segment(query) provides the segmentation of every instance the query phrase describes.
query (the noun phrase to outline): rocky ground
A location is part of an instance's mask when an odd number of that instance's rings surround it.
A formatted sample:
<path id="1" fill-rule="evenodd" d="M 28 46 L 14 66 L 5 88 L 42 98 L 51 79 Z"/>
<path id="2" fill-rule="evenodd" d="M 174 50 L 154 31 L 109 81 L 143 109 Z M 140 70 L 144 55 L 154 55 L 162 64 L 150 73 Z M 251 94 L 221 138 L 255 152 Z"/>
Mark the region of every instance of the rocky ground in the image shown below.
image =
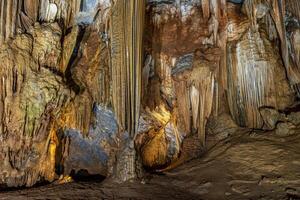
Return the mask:
<path id="1" fill-rule="evenodd" d="M 150 175 L 140 182 L 136 182 L 119 185 L 106 180 L 102 182 L 97 180 L 89 181 L 81 181 L 58 185 L 52 184 L 29 189 L 5 191 L 0 192 L 0 199 L 100 199 L 207 199 L 209 200 L 214 199 L 218 200 L 225 199 L 251 199 L 255 200 L 284 199 L 300 199 L 300 136 L 290 136 L 286 137 L 278 136 L 272 133 L 249 132 L 248 134 L 244 134 L 236 135 L 221 142 L 215 145 L 202 157 L 191 161 L 177 168 L 170 171 L 158 174 Z"/>

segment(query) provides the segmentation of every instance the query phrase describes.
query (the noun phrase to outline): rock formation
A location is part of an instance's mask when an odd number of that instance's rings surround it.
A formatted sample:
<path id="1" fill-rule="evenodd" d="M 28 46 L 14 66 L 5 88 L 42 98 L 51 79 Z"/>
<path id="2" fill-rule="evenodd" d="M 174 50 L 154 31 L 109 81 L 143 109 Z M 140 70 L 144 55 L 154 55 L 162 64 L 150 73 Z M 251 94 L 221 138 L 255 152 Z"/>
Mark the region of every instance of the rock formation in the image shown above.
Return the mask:
<path id="1" fill-rule="evenodd" d="M 159 171 L 169 169 L 205 152 L 210 143 L 209 137 L 216 141 L 226 138 L 239 127 L 268 131 L 286 135 L 295 134 L 296 127 L 300 126 L 298 112 L 294 112 L 300 96 L 300 3 L 296 0 L 164 0 L 0 0 L 0 161 L 0 185 L 4 187 L 32 186 L 43 181 L 53 182 L 61 177 L 73 175 L 83 170 L 89 174 L 115 178 L 122 182 L 142 176 L 144 170 Z"/>

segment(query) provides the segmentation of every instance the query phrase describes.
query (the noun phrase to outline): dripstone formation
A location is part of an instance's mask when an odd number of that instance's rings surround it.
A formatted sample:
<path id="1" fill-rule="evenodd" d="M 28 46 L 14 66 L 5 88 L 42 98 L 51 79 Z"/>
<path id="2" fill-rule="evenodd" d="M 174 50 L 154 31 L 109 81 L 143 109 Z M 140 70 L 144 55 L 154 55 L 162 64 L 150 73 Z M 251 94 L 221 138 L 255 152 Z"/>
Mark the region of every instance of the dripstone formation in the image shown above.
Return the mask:
<path id="1" fill-rule="evenodd" d="M 45 181 L 51 182 L 82 172 L 107 177 L 122 182 L 142 177 L 146 171 L 166 171 L 200 155 L 214 143 L 231 136 L 233 129 L 245 128 L 262 131 L 274 131 L 279 135 L 294 135 L 300 123 L 300 116 L 297 110 L 300 93 L 300 3 L 296 0 L 170 0 L 166 1 L 156 0 L 0 0 L 0 161 L 0 187 L 32 186 Z"/>

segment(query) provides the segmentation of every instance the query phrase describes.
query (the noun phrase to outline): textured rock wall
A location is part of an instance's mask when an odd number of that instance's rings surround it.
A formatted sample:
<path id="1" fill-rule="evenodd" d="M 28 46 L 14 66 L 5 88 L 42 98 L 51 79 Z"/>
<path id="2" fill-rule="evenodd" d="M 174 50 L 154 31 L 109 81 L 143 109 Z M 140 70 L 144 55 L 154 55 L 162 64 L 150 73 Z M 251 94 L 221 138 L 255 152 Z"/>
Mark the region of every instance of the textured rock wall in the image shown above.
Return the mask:
<path id="1" fill-rule="evenodd" d="M 122 181 L 138 176 L 141 164 L 148 169 L 157 170 L 176 165 L 190 155 L 191 146 L 199 152 L 205 149 L 207 137 L 225 138 L 231 127 L 237 128 L 234 122 L 243 127 L 266 130 L 281 129 L 297 126 L 297 114 L 289 114 L 299 92 L 300 44 L 298 2 L 294 0 L 254 0 L 236 1 L 214 0 L 146 1 L 130 0 L 0 0 L 0 157 L 4 162 L 0 163 L 0 184 L 8 186 L 31 186 L 40 181 L 50 181 L 85 170 L 89 173 L 116 177 Z"/>
<path id="2" fill-rule="evenodd" d="M 72 91 L 63 83 L 63 78 L 55 73 L 55 67 L 58 63 L 60 57 L 61 49 L 60 44 L 61 30 L 57 23 L 44 25 L 36 24 L 32 30 L 33 39 L 30 35 L 24 34 L 17 35 L 15 39 L 8 44 L 2 45 L 0 50 L 1 58 L 1 69 L 0 73 L 1 83 L 1 94 L 0 115 L 1 123 L 0 127 L 1 133 L 1 145 L 0 156 L 3 161 L 0 165 L 1 170 L 0 175 L 0 182 L 8 184 L 8 186 L 20 186 L 24 185 L 31 186 L 43 178 L 50 181 L 54 180 L 55 160 L 55 149 L 58 144 L 56 133 L 56 128 L 55 119 L 59 117 L 64 106 L 69 102 L 73 95 Z"/>

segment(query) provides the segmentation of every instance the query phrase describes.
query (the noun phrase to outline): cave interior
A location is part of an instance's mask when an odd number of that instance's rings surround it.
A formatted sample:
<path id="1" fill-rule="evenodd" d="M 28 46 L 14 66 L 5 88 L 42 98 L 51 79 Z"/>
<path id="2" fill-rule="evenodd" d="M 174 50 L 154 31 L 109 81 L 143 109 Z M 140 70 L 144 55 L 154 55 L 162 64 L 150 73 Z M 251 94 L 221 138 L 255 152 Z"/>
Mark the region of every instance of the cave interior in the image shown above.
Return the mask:
<path id="1" fill-rule="evenodd" d="M 0 199 L 210 199 L 230 199 L 287 200 L 300 199 L 300 0 L 0 0 Z"/>

